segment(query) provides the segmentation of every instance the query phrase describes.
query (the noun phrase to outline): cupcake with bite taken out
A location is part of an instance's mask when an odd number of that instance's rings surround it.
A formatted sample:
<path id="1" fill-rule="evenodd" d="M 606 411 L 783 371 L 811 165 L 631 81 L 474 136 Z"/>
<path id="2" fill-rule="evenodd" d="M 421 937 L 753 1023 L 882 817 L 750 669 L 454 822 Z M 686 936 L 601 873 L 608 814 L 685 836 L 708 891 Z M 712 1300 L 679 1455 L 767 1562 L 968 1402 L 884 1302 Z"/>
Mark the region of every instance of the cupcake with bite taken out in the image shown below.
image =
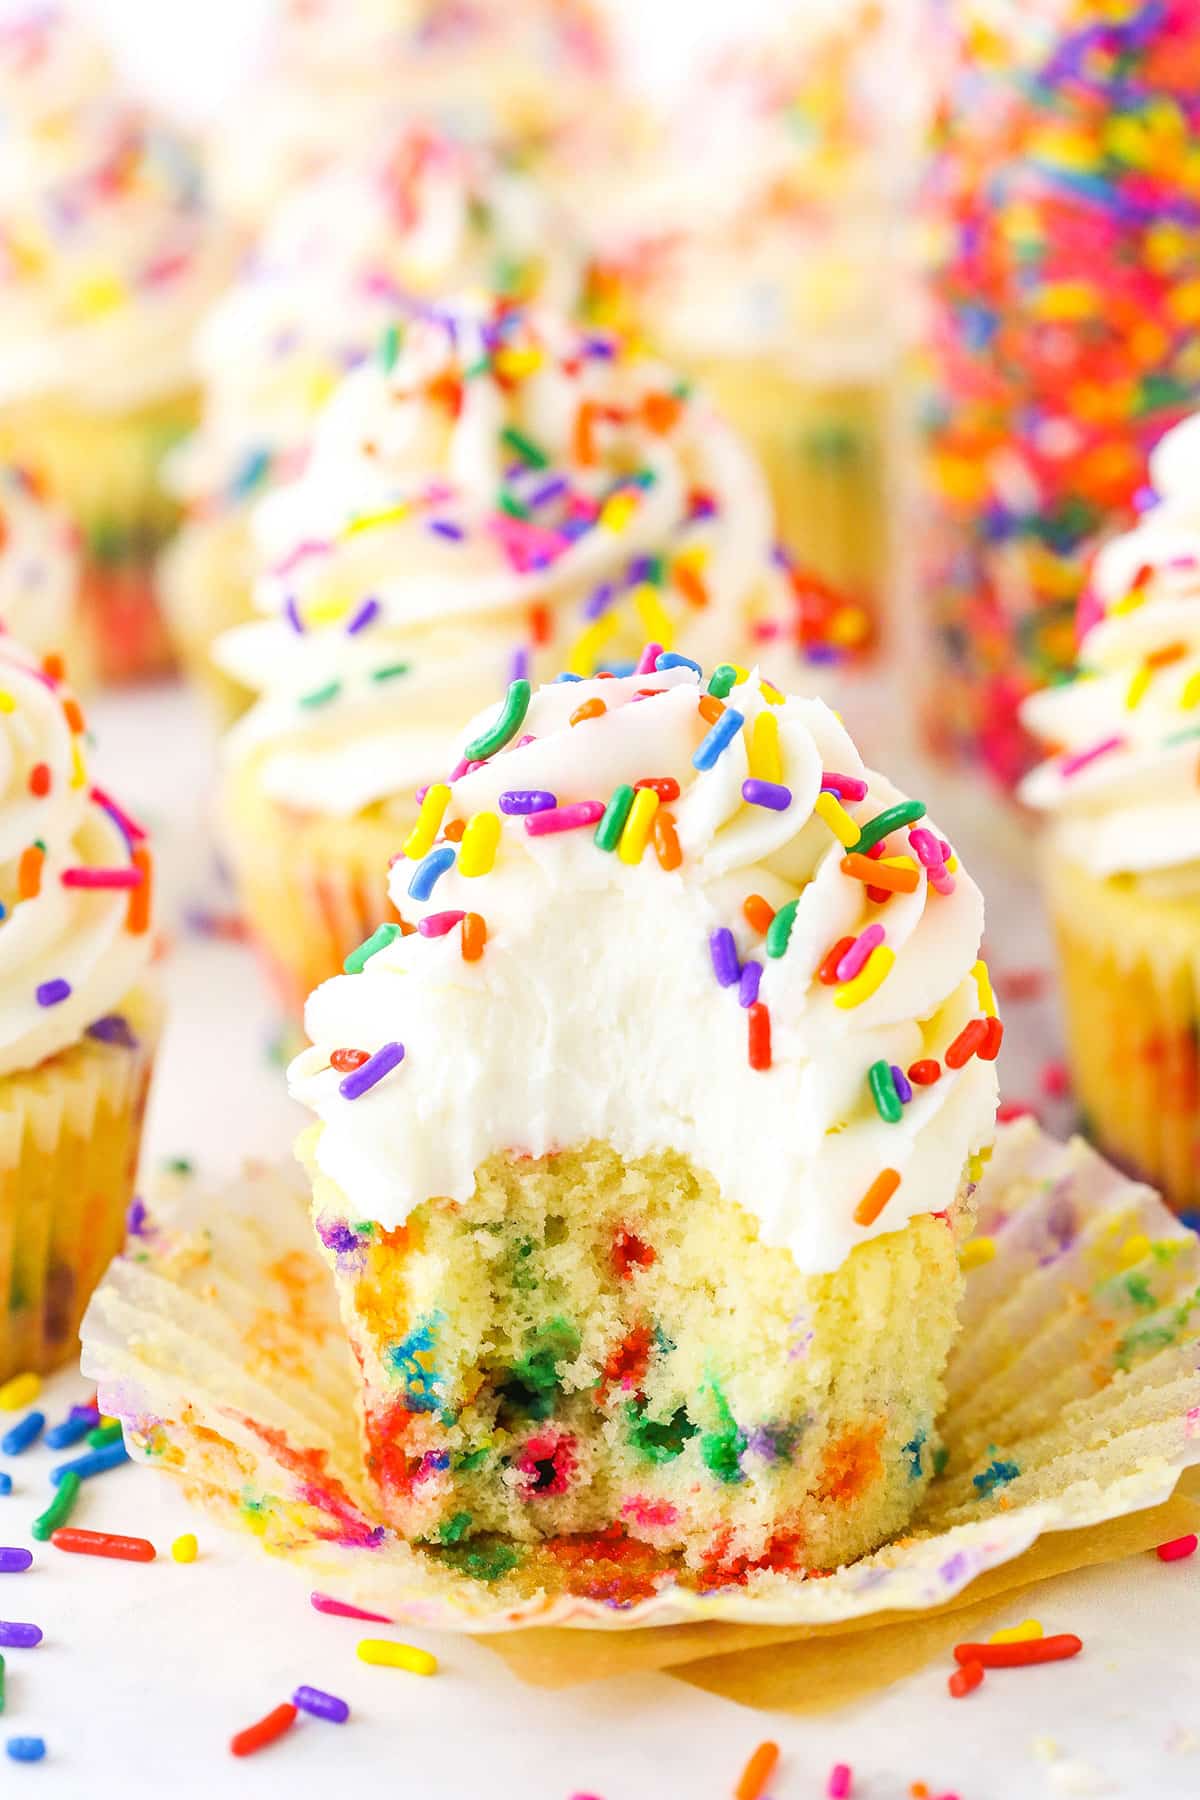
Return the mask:
<path id="1" fill-rule="evenodd" d="M 921 806 L 864 765 L 844 726 L 822 701 L 782 695 L 757 672 L 720 665 L 711 678 L 652 646 L 632 673 L 515 685 L 465 730 L 454 776 L 431 785 L 388 888 L 410 931 L 386 921 L 307 1005 L 311 1046 L 291 1066 L 290 1088 L 319 1118 L 300 1145 L 313 1185 L 313 1215 L 359 1366 L 366 1459 L 389 1523 L 461 1572 L 520 1592 L 562 1562 L 681 1568 L 696 1585 L 835 1567 L 872 1549 L 910 1522 L 936 1462 L 943 1369 L 954 1336 L 973 1186 L 992 1137 L 1000 1027 L 979 953 L 983 902 Z"/>

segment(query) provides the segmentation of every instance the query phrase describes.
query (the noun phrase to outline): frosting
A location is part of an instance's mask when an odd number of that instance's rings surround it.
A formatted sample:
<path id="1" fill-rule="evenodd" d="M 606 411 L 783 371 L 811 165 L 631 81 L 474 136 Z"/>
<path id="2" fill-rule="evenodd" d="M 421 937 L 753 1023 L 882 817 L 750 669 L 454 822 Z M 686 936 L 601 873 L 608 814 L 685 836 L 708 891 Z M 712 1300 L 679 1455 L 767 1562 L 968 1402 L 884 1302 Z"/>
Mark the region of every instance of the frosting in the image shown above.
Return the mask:
<path id="1" fill-rule="evenodd" d="M 1195 775 L 1200 743 L 1200 490 L 1196 478 L 1200 448 L 1200 415 L 1196 415 L 1165 435 L 1149 461 L 1154 503 L 1135 528 L 1113 539 L 1097 553 L 1079 615 L 1078 669 L 1073 680 L 1030 697 L 1022 707 L 1022 722 L 1055 753 L 1028 776 L 1019 791 L 1027 804 L 1054 816 L 1055 843 L 1061 852 L 1096 876 L 1134 875 L 1147 891 L 1167 897 L 1200 895 L 1200 790 Z"/>
<path id="2" fill-rule="evenodd" d="M 0 463 L 0 625 L 39 655 L 62 648 L 68 636 L 77 601 L 79 568 L 78 532 L 65 513 L 49 501 L 34 473 L 18 465 Z"/>
<path id="3" fill-rule="evenodd" d="M 120 1037 L 113 1011 L 134 988 L 149 962 L 150 862 L 139 831 L 88 779 L 84 757 L 84 721 L 73 695 L 13 639 L 0 638 L 0 1076 L 31 1067 L 75 1043 L 92 1027 L 100 1037 Z"/>
<path id="4" fill-rule="evenodd" d="M 739 439 L 669 372 L 618 339 L 578 329 L 553 313 L 467 300 L 417 316 L 375 359 L 348 377 L 322 415 L 304 475 L 264 500 L 256 519 L 268 566 L 256 596 L 267 617 L 219 639 L 215 655 L 229 674 L 263 697 L 229 738 L 231 756 L 257 755 L 267 793 L 293 806 L 348 815 L 382 801 L 411 811 L 411 786 L 446 764 L 454 724 L 501 686 L 515 666 L 546 674 L 565 663 L 577 675 L 630 666 L 647 637 L 702 658 L 745 633 L 755 608 L 777 611 L 791 590 L 788 570 L 772 551 L 772 519 L 762 477 Z"/>
<path id="5" fill-rule="evenodd" d="M 751 670 L 742 681 L 725 665 L 704 689 L 694 669 L 646 658 L 642 673 L 541 687 L 523 713 L 520 684 L 470 726 L 460 747 L 483 758 L 449 787 L 434 785 L 390 878 L 391 895 L 408 929 L 387 926 L 309 999 L 305 1022 L 313 1045 L 291 1065 L 291 1091 L 323 1120 L 315 1157 L 359 1215 L 392 1229 L 429 1196 L 469 1199 L 478 1163 L 503 1148 L 538 1156 L 596 1138 L 630 1157 L 674 1149 L 708 1172 L 806 1272 L 834 1269 L 864 1237 L 897 1229 L 916 1212 L 948 1206 L 970 1157 L 991 1142 L 1000 1033 L 979 951 L 983 901 L 922 812 L 862 763 L 848 734 L 823 701 L 780 696 Z"/>
<path id="6" fill-rule="evenodd" d="M 0 27 L 0 401 L 59 389 L 100 408 L 139 404 L 187 381 L 188 332 L 222 272 L 223 257 L 203 201 L 198 166 L 184 141 L 114 86 L 115 76 L 102 53 L 74 16 L 50 6 L 25 8 Z"/>
<path id="7" fill-rule="evenodd" d="M 494 150 L 460 144 L 424 127 L 399 126 L 363 155 L 349 156 L 290 195 L 279 208 L 231 289 L 213 310 L 198 338 L 198 365 L 206 388 L 202 428 L 174 459 L 174 480 L 182 494 L 206 508 L 243 505 L 269 482 L 293 478 L 300 469 L 318 410 L 342 376 L 368 354 L 398 310 L 416 298 L 463 286 L 485 286 L 519 299 L 543 292 L 565 305 L 572 300 L 579 277 L 566 230 L 536 184 Z"/>

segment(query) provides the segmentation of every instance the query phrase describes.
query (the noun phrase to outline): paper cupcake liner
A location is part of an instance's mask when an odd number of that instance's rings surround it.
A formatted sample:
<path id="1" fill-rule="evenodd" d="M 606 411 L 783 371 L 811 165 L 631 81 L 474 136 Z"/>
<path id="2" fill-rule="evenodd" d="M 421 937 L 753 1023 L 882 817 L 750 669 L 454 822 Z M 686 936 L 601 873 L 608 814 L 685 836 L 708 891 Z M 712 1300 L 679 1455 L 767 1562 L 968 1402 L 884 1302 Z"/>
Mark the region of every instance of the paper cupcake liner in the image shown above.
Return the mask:
<path id="1" fill-rule="evenodd" d="M 363 1467 L 356 1429 L 356 1376 L 329 1277 L 313 1248 L 305 1198 L 292 1171 L 259 1170 L 219 1197 L 188 1187 L 164 1196 L 155 1220 L 112 1267 L 85 1319 L 83 1368 L 99 1385 L 102 1409 L 123 1419 L 132 1455 L 175 1473 L 198 1499 L 295 1562 L 309 1580 L 358 1606 L 433 1627 L 487 1633 L 529 1626 L 633 1628 L 707 1619 L 814 1626 L 942 1605 L 980 1575 L 1020 1556 L 1041 1534 L 1078 1529 L 1164 1502 L 1184 1467 L 1200 1461 L 1200 1244 L 1147 1189 L 1130 1183 L 1078 1141 L 1061 1146 L 1026 1120 L 1006 1128 L 979 1194 L 981 1248 L 971 1251 L 963 1332 L 949 1369 L 949 1403 L 942 1425 L 947 1465 L 931 1486 L 921 1517 L 905 1538 L 844 1569 L 807 1579 L 761 1572 L 701 1593 L 663 1563 L 597 1574 L 598 1545 L 580 1563 L 546 1566 L 542 1586 L 518 1593 L 485 1564 L 405 1545 L 382 1522 Z"/>
<path id="2" fill-rule="evenodd" d="M 126 1215 L 133 1195 L 142 1122 L 157 1035 L 158 1007 L 148 993 L 138 992 L 118 1010 L 128 1029 L 111 1028 L 110 1041 L 90 1036 L 36 1068 L 0 1080 L 0 1379 L 31 1368 L 45 1373 L 75 1356 L 82 1316 L 94 1288 L 124 1240 Z"/>
<path id="3" fill-rule="evenodd" d="M 235 508 L 212 516 L 188 519 L 163 554 L 159 567 L 159 591 L 175 655 L 186 676 L 200 688 L 222 727 L 230 725 L 250 705 L 252 697 L 248 690 L 217 666 L 211 654 L 214 641 L 225 631 L 254 617 L 251 591 L 254 574 L 254 554 L 247 510 Z"/>
<path id="4" fill-rule="evenodd" d="M 223 811 L 223 840 L 231 862 L 240 903 L 255 946 L 286 1017 L 300 1022 L 307 997 L 319 983 L 342 971 L 346 956 L 385 922 L 399 919 L 387 889 L 389 860 L 399 851 L 409 826 L 375 814 L 344 819 L 292 813 L 261 795 L 252 765 L 234 775 Z"/>
<path id="5" fill-rule="evenodd" d="M 1133 887 L 1097 880 L 1053 855 L 1047 861 L 1048 896 L 1059 951 L 1062 1003 L 1074 1090 L 1090 1136 L 1113 1160 L 1161 1188 L 1171 1205 L 1183 1212 L 1200 1205 L 1200 939 L 1194 906 L 1147 897 Z"/>
<path id="6" fill-rule="evenodd" d="M 46 399 L 0 408 L 0 456 L 12 456 L 44 471 L 53 490 L 79 524 L 83 539 L 82 610 L 100 680 L 123 681 L 158 673 L 171 666 L 171 651 L 156 595 L 155 570 L 158 554 L 178 523 L 179 511 L 160 483 L 162 458 L 194 423 L 195 402 L 179 395 L 125 414 L 94 414 L 61 401 Z"/>

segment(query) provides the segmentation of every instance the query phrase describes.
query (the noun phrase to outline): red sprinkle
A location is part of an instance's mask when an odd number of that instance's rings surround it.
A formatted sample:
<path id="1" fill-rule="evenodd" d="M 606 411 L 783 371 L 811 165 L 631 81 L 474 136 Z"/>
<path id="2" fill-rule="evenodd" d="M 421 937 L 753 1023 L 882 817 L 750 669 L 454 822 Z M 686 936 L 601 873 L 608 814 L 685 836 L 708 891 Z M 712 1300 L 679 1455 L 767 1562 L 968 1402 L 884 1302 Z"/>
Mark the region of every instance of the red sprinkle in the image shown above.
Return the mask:
<path id="1" fill-rule="evenodd" d="M 921 1059 L 911 1064 L 907 1071 L 908 1079 L 917 1086 L 931 1086 L 939 1080 L 942 1072 L 940 1064 L 934 1059 Z"/>
<path id="2" fill-rule="evenodd" d="M 987 1022 L 982 1018 L 974 1018 L 966 1025 L 945 1051 L 944 1061 L 947 1068 L 956 1069 L 963 1067 L 978 1050 L 985 1041 L 987 1034 Z"/>
<path id="3" fill-rule="evenodd" d="M 1159 1545 L 1155 1553 L 1162 1562 L 1171 1562 L 1188 1558 L 1196 1552 L 1199 1540 L 1194 1532 Z"/>
<path id="4" fill-rule="evenodd" d="M 991 1062 L 996 1060 L 1003 1041 L 1004 1033 L 1004 1025 L 1001 1019 L 993 1015 L 986 1019 L 984 1036 L 977 1053 L 980 1060 Z"/>
<path id="5" fill-rule="evenodd" d="M 948 1689 L 953 1698 L 962 1698 L 981 1685 L 984 1679 L 984 1667 L 978 1660 L 972 1660 L 955 1670 L 948 1678 Z"/>
<path id="6" fill-rule="evenodd" d="M 351 1048 L 337 1048 L 330 1055 L 330 1066 L 339 1073 L 351 1073 L 369 1060 L 369 1053 L 363 1050 Z"/>
<path id="7" fill-rule="evenodd" d="M 30 772 L 29 779 L 29 787 L 32 794 L 36 797 L 43 797 L 50 791 L 51 783 L 51 771 L 47 763 L 41 762 L 34 765 Z"/>
<path id="8" fill-rule="evenodd" d="M 680 788 L 677 780 L 669 777 L 663 778 L 642 778 L 634 782 L 635 790 L 652 789 L 657 793 L 661 803 L 667 804 L 678 799 L 680 795 Z"/>
<path id="9" fill-rule="evenodd" d="M 838 983 L 837 969 L 842 959 L 857 940 L 852 936 L 845 936 L 837 941 L 831 948 L 820 965 L 818 971 L 818 979 L 822 984 L 832 986 Z"/>
<path id="10" fill-rule="evenodd" d="M 243 1757 L 253 1754 L 281 1738 L 293 1725 L 297 1716 L 297 1708 L 290 1701 L 282 1704 L 256 1723 L 234 1735 L 230 1742 L 230 1749 L 233 1755 Z"/>
<path id="11" fill-rule="evenodd" d="M 1004 1123 L 1026 1117 L 1037 1117 L 1034 1109 L 1020 1102 L 1002 1102 L 997 1109 L 997 1123 Z"/>
<path id="12" fill-rule="evenodd" d="M 156 1553 L 154 1545 L 147 1539 L 69 1527 L 63 1527 L 52 1531 L 50 1541 L 55 1547 L 63 1551 L 111 1559 L 147 1563 L 155 1561 Z"/>
<path id="13" fill-rule="evenodd" d="M 984 1668 L 1019 1667 L 1068 1659 L 1078 1654 L 1082 1648 L 1082 1640 L 1074 1634 L 1061 1634 L 1042 1638 L 994 1644 L 988 1643 L 963 1643 L 955 1646 L 953 1654 L 956 1661 L 964 1667 L 976 1662 Z"/>
<path id="14" fill-rule="evenodd" d="M 755 1070 L 768 1070 L 771 1066 L 771 1033 L 769 1009 L 764 1003 L 755 1001 L 748 1009 L 748 1047 L 750 1067 Z"/>

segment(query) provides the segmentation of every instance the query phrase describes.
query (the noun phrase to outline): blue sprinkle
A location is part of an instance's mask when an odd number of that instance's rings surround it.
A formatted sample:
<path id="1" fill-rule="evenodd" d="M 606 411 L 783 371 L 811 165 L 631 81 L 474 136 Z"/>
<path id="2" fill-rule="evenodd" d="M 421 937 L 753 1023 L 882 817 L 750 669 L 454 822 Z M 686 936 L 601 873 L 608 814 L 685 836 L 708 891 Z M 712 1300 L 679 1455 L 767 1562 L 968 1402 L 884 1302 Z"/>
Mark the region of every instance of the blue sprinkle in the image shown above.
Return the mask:
<path id="1" fill-rule="evenodd" d="M 710 954 L 713 971 L 720 986 L 729 987 L 738 982 L 740 973 L 739 959 L 732 931 L 727 927 L 719 927 L 712 932 L 709 940 Z"/>
<path id="2" fill-rule="evenodd" d="M 23 1452 L 36 1442 L 45 1425 L 45 1415 L 41 1411 L 33 1410 L 8 1430 L 0 1440 L 0 1451 L 7 1455 L 16 1455 Z"/>
<path id="3" fill-rule="evenodd" d="M 692 762 L 696 769 L 703 772 L 712 768 L 720 756 L 737 735 L 744 725 L 744 715 L 731 708 L 726 710 L 712 727 L 693 755 Z"/>
<path id="4" fill-rule="evenodd" d="M 10 1759 L 17 1762 L 32 1763 L 41 1761 L 45 1756 L 45 1742 L 40 1736 L 13 1736 L 6 1741 L 6 1753 Z"/>
<path id="5" fill-rule="evenodd" d="M 982 1497 L 988 1497 L 997 1489 L 1007 1484 L 1018 1477 L 1020 1473 L 1019 1465 L 1014 1462 L 1005 1462 L 996 1458 L 983 1473 L 972 1478 L 972 1483 Z"/>
<path id="6" fill-rule="evenodd" d="M 86 1436 L 99 1422 L 99 1413 L 81 1408 L 80 1416 L 69 1416 L 50 1427 L 46 1432 L 44 1441 L 47 1447 L 53 1450 L 58 1450 L 70 1447 Z"/>
<path id="7" fill-rule="evenodd" d="M 693 671 L 698 677 L 702 677 L 703 671 L 700 664 L 682 654 L 674 652 L 661 652 L 656 659 L 655 667 L 658 672 L 674 668 L 687 668 Z"/>
<path id="8" fill-rule="evenodd" d="M 58 1486 L 66 1472 L 73 1472 L 84 1480 L 112 1469 L 130 1460 L 123 1441 L 118 1441 L 74 1460 L 57 1466 L 51 1470 L 51 1485 Z"/>
<path id="9" fill-rule="evenodd" d="M 754 960 L 749 960 L 743 965 L 739 983 L 739 1003 L 744 1009 L 756 1003 L 764 965 Z"/>
<path id="10" fill-rule="evenodd" d="M 576 683 L 582 681 L 583 677 L 577 674 L 566 671 L 562 671 L 555 678 L 555 683 L 565 683 L 563 682 Z"/>
<path id="11" fill-rule="evenodd" d="M 430 851 L 418 865 L 412 876 L 408 890 L 409 896 L 421 902 L 429 899 L 438 880 L 455 862 L 457 852 L 449 846 L 441 846 Z"/>
<path id="12" fill-rule="evenodd" d="M 13 1486 L 12 1477 L 5 1471 L 0 1471 L 0 1496 L 6 1496 L 11 1495 Z"/>
<path id="13" fill-rule="evenodd" d="M 897 1096 L 902 1105 L 906 1105 L 913 1099 L 913 1089 L 904 1071 L 898 1065 L 891 1065 L 890 1070 Z"/>

